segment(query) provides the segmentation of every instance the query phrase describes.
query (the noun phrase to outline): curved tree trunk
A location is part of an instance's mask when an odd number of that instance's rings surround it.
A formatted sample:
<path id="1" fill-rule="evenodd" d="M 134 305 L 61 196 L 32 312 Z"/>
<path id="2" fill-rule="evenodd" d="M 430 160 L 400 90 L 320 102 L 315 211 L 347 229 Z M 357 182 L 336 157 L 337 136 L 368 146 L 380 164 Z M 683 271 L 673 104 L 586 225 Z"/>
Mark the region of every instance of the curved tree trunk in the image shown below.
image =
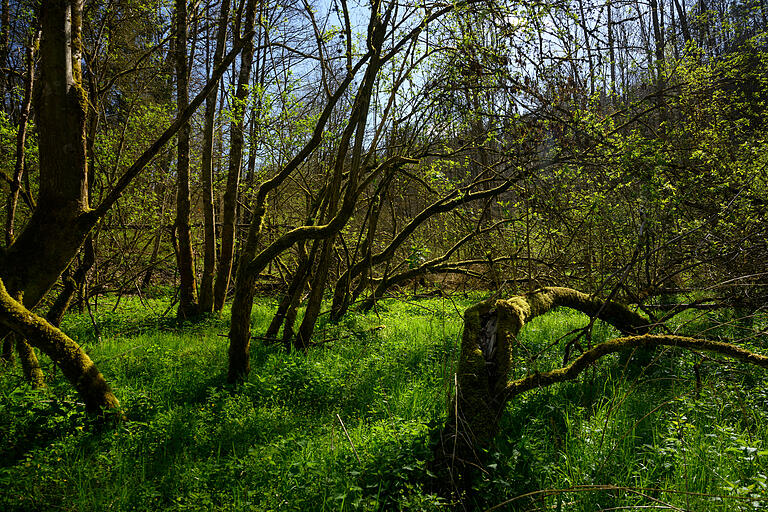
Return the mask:
<path id="1" fill-rule="evenodd" d="M 587 367 L 605 355 L 640 348 L 650 348 L 663 345 L 715 352 L 740 360 L 768 368 L 768 357 L 755 354 L 730 344 L 677 336 L 658 336 L 648 334 L 650 327 L 647 320 L 622 304 L 603 300 L 569 288 L 548 287 L 504 300 L 488 301 L 469 307 L 464 314 L 464 328 L 456 378 L 456 393 L 435 454 L 437 466 L 448 470 L 452 482 L 459 487 L 468 485 L 482 458 L 480 454 L 489 446 L 497 432 L 501 415 L 508 401 L 526 391 L 574 379 Z M 568 366 L 544 373 L 534 373 L 510 382 L 514 361 L 514 351 L 519 342 L 517 336 L 527 322 L 558 307 L 571 308 L 613 325 L 626 336 L 596 345 L 579 356 Z"/>
<path id="2" fill-rule="evenodd" d="M 0 282 L 0 323 L 28 340 L 30 344 L 38 348 L 51 357 L 66 377 L 77 390 L 85 403 L 87 411 L 99 413 L 104 409 L 119 409 L 119 403 L 103 376 L 89 357 L 77 344 L 58 329 L 49 324 L 46 320 L 34 314 L 9 295 L 1 279 Z"/>

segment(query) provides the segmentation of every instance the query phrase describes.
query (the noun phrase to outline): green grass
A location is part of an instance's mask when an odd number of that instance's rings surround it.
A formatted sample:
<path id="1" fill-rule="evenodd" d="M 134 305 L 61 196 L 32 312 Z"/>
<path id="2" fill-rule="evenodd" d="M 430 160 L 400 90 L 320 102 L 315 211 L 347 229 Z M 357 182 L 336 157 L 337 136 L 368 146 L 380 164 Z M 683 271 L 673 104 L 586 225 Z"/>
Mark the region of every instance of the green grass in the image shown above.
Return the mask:
<path id="1" fill-rule="evenodd" d="M 18 368 L 0 369 L 0 510 L 437 510 L 449 505 L 429 492 L 433 482 L 428 468 L 435 436 L 443 422 L 452 391 L 453 371 L 462 326 L 460 313 L 470 300 L 431 299 L 414 303 L 392 300 L 368 315 L 352 314 L 335 326 L 320 322 L 318 339 L 328 342 L 304 355 L 254 341 L 249 382 L 234 389 L 225 385 L 228 317 L 181 325 L 158 316 L 168 307 L 166 299 L 124 299 L 115 313 L 103 298 L 95 317 L 102 333 L 99 341 L 88 314 L 67 316 L 62 329 L 87 347 L 124 406 L 129 420 L 115 429 L 100 429 L 90 424 L 68 383 L 44 361 L 50 381 L 48 391 L 34 392 L 23 385 Z M 671 506 L 686 510 L 752 510 L 768 507 L 760 498 L 768 494 L 768 390 L 764 373 L 738 365 L 724 366 L 708 360 L 701 365 L 702 387 L 696 395 L 692 356 L 661 350 L 649 356 L 653 363 L 635 371 L 620 357 L 608 358 L 575 382 L 529 393 L 509 404 L 496 444 L 488 455 L 489 471 L 479 476 L 474 491 L 465 497 L 468 508 L 485 509 L 514 499 L 501 510 L 597 510 L 610 507 Z M 533 353 L 587 322 L 582 315 L 559 310 L 527 325 L 521 339 Z M 561 364 L 567 335 L 555 348 L 520 366 L 541 371 Z M 686 316 L 674 319 L 683 334 L 709 328 L 723 318 Z M 265 329 L 275 305 L 272 299 L 259 299 L 253 317 L 256 334 Z M 591 335 L 596 343 L 616 333 L 598 324 Z M 711 336 L 736 336 L 737 325 L 710 329 Z M 748 340 L 757 350 L 764 349 L 765 337 Z M 751 327 L 766 330 L 762 316 Z"/>

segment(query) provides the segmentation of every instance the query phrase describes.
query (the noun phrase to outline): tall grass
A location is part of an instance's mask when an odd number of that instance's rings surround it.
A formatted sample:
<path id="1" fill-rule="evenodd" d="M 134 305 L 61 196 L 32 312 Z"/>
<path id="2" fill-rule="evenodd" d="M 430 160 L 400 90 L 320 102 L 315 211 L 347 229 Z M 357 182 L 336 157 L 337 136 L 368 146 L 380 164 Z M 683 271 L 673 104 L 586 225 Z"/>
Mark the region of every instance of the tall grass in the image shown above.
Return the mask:
<path id="1" fill-rule="evenodd" d="M 104 301 L 93 314 L 101 334 L 97 337 L 89 314 L 67 316 L 63 329 L 87 347 L 124 406 L 130 420 L 113 430 L 91 426 L 71 388 L 47 361 L 50 389 L 36 392 L 24 385 L 18 370 L 5 368 L 0 374 L 0 510 L 437 510 L 451 505 L 430 493 L 433 478 L 429 470 L 434 436 L 445 419 L 462 325 L 460 313 L 472 300 L 387 301 L 370 314 L 351 314 L 338 325 L 320 323 L 319 346 L 303 354 L 255 341 L 252 350 L 253 370 L 246 384 L 234 388 L 225 386 L 228 314 L 196 324 L 184 324 L 158 317 L 168 306 L 166 300 L 124 300 L 115 313 Z M 693 365 L 702 361 L 693 356 L 666 351 L 654 354 L 653 363 L 635 372 L 618 356 L 592 368 L 579 381 L 526 394 L 509 405 L 500 434 L 473 492 L 463 498 L 468 508 L 592 510 L 642 506 L 673 507 L 685 510 L 752 510 L 766 506 L 768 463 L 768 398 L 765 375 L 739 365 L 724 365 L 708 360 L 700 364 L 701 387 L 696 390 Z M 521 341 L 532 350 L 544 347 L 587 321 L 580 315 L 559 310 L 528 325 Z M 270 298 L 259 299 L 252 317 L 256 334 L 265 328 L 276 304 Z M 550 355 L 524 371 L 545 370 L 561 363 L 566 336 Z M 684 332 L 713 325 L 712 318 L 679 320 Z M 614 334 L 609 328 L 597 325 L 591 336 L 596 343 Z"/>

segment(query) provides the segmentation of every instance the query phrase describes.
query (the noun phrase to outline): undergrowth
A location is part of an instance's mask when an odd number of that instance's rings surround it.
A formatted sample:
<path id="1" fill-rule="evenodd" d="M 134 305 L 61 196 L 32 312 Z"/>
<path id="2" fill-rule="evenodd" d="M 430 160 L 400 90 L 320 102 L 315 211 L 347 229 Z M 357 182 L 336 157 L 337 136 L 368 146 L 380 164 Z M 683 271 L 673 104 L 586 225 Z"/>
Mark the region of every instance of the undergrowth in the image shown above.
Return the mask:
<path id="1" fill-rule="evenodd" d="M 44 357 L 49 389 L 36 392 L 26 387 L 16 366 L 0 369 L 0 510 L 438 510 L 458 505 L 433 494 L 434 476 L 429 470 L 435 436 L 445 420 L 462 326 L 461 313 L 472 299 L 388 300 L 368 314 L 353 313 L 336 326 L 321 320 L 316 340 L 321 344 L 304 355 L 255 340 L 252 346 L 252 372 L 245 385 L 225 386 L 228 316 L 181 324 L 161 314 L 169 308 L 166 298 L 124 298 L 113 312 L 114 300 L 102 298 L 98 310 L 67 315 L 62 329 L 86 348 L 115 390 L 129 420 L 109 430 L 91 424 L 71 387 Z M 467 509 L 528 510 L 612 510 L 654 507 L 676 510 L 754 510 L 768 507 L 768 389 L 763 371 L 670 350 L 658 350 L 636 365 L 642 356 L 606 358 L 575 382 L 528 393 L 509 405 L 500 433 L 472 492 L 461 497 Z M 568 311 L 555 311 L 524 328 L 521 341 L 534 353 L 563 336 L 554 350 L 520 371 L 542 371 L 562 364 L 563 347 L 587 318 Z M 707 336 L 734 339 L 748 330 L 713 314 L 707 316 L 679 315 L 672 327 L 685 334 L 707 331 Z M 276 305 L 272 298 L 258 299 L 253 316 L 254 334 L 262 333 Z M 599 323 L 591 333 L 594 344 L 617 334 Z M 752 348 L 765 353 L 765 337 L 742 337 Z M 765 318 L 752 319 L 748 332 L 765 331 Z"/>

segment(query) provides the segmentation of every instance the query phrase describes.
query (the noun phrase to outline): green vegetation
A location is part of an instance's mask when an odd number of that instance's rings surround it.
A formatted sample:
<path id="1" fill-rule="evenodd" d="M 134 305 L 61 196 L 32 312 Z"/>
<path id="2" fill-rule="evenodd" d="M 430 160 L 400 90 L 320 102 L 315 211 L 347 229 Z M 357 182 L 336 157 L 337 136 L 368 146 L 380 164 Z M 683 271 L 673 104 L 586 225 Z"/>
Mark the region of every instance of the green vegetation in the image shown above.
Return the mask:
<path id="1" fill-rule="evenodd" d="M 46 360 L 42 362 L 50 381 L 48 390 L 31 391 L 18 370 L 0 372 L 0 507 L 5 510 L 429 510 L 450 506 L 431 491 L 436 485 L 430 468 L 436 434 L 443 424 L 453 391 L 453 368 L 462 328 L 461 312 L 480 297 L 382 301 L 375 312 L 350 314 L 338 325 L 320 323 L 314 340 L 324 344 L 305 353 L 286 353 L 281 345 L 252 344 L 252 371 L 247 382 L 236 388 L 225 386 L 228 314 L 191 325 L 159 316 L 169 308 L 167 299 L 124 298 L 113 313 L 114 300 L 102 298 L 94 317 L 102 333 L 99 341 L 88 313 L 67 315 L 62 328 L 91 354 L 123 405 L 129 420 L 112 429 L 90 423 L 74 391 Z M 760 370 L 668 350 L 655 352 L 650 363 L 636 368 L 621 357 L 606 358 L 575 382 L 525 394 L 509 404 L 489 459 L 488 472 L 481 475 L 465 500 L 472 508 L 581 510 L 648 505 L 693 510 L 753 510 L 768 506 L 768 378 Z M 522 343 L 534 353 L 563 336 L 560 346 L 589 320 L 582 314 L 559 310 L 531 321 L 522 332 Z M 681 333 L 705 331 L 710 338 L 737 339 L 745 328 L 726 313 L 690 313 L 679 315 L 671 327 Z M 253 312 L 254 333 L 267 324 L 276 304 L 262 297 Z M 599 322 L 591 332 L 594 344 L 618 334 Z M 751 319 L 754 331 L 766 330 L 766 314 Z M 540 372 L 560 365 L 562 360 L 538 360 Z M 768 341 L 765 335 L 750 340 L 747 346 L 764 347 Z"/>
<path id="2" fill-rule="evenodd" d="M 0 212 L 4 228 L 0 251 L 0 510 L 638 510 L 768 510 L 767 378 L 768 356 L 768 3 L 764 0 L 368 1 L 170 0 L 3 0 L 0 9 Z"/>

